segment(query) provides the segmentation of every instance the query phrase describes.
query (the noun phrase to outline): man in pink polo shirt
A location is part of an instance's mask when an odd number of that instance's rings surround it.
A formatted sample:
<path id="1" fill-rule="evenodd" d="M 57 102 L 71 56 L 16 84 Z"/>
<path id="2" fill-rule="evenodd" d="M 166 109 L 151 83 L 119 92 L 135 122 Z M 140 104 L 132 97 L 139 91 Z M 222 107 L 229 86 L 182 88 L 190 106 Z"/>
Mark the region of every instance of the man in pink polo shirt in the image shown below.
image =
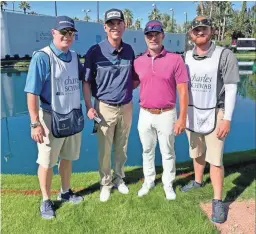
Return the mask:
<path id="1" fill-rule="evenodd" d="M 145 179 L 141 189 L 140 189 L 137 196 L 141 197 L 147 194 L 152 187 L 153 189 L 156 174 L 155 169 L 155 149 L 158 137 L 160 149 L 162 156 L 163 173 L 162 178 L 166 199 L 173 200 L 177 197 L 172 186 L 176 174 L 174 144 L 174 136 L 178 135 L 184 131 L 186 123 L 186 119 L 188 100 L 188 88 L 187 84 L 188 80 L 187 70 L 181 56 L 170 52 L 166 51 L 162 43 L 165 36 L 161 22 L 154 20 L 147 23 L 144 31 L 146 44 L 148 48 L 146 52 L 137 58 L 134 63 L 134 67 L 140 82 L 140 112 L 138 125 L 138 129 L 143 151 L 143 171 Z M 178 120 L 175 106 L 176 102 L 176 87 L 178 91 L 180 106 L 180 112 Z"/>

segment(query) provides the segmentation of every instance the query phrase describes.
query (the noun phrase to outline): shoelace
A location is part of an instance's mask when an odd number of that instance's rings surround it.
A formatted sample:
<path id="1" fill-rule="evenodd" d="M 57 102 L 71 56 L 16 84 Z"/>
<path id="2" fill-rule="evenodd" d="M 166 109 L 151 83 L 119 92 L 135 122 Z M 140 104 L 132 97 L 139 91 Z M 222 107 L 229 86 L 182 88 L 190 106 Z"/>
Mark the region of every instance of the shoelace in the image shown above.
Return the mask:
<path id="1" fill-rule="evenodd" d="M 48 201 L 44 203 L 44 210 L 47 211 L 53 209 L 53 202 L 52 201 Z"/>

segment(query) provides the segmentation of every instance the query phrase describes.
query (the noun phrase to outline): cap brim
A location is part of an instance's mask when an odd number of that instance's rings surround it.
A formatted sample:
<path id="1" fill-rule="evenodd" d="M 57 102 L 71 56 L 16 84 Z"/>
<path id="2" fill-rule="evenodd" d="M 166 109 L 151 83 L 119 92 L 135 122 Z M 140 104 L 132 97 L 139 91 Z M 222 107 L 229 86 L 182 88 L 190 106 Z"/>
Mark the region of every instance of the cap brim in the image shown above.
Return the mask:
<path id="1" fill-rule="evenodd" d="M 112 17 L 110 18 L 106 20 L 105 19 L 105 23 L 106 23 L 111 20 L 117 20 L 124 21 L 124 20 L 118 17 Z"/>
<path id="2" fill-rule="evenodd" d="M 151 29 L 153 30 L 144 31 L 144 34 L 146 34 L 150 32 L 158 32 L 163 33 L 163 31 L 159 30 L 155 30 Z"/>

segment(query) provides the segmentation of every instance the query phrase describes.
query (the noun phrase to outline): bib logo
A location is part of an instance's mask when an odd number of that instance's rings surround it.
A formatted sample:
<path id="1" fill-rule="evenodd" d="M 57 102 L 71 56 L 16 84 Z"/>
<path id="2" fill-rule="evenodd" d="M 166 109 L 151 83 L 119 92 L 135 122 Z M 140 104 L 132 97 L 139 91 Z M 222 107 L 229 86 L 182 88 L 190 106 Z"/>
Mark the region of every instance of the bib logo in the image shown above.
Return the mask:
<path id="1" fill-rule="evenodd" d="M 79 79 L 77 78 L 70 78 L 68 75 L 68 78 L 64 81 L 65 87 L 65 92 L 68 93 L 75 92 L 73 91 L 79 90 Z"/>
<path id="2" fill-rule="evenodd" d="M 201 92 L 207 92 L 211 90 L 212 86 L 212 77 L 208 77 L 206 73 L 205 75 L 200 77 L 201 76 L 196 76 L 196 74 L 195 74 L 191 77 L 190 84 L 190 88 Z"/>

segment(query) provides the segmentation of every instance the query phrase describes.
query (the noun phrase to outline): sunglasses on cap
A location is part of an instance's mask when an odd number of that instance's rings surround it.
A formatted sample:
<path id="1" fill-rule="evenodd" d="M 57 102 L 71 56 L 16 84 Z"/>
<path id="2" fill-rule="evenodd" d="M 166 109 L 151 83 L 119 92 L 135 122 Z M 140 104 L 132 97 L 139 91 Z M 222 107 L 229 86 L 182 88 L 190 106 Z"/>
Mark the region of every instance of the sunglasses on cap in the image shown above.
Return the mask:
<path id="1" fill-rule="evenodd" d="M 161 25 L 155 25 L 153 26 L 147 26 L 145 29 L 145 31 L 155 31 L 153 30 L 157 31 L 161 31 L 162 33 L 163 30 Z"/>
<path id="2" fill-rule="evenodd" d="M 203 19 L 201 20 L 196 20 L 192 21 L 192 28 L 194 28 L 194 27 L 202 25 L 203 26 L 212 26 L 212 23 L 210 19 Z"/>
<path id="3" fill-rule="evenodd" d="M 63 29 L 59 30 L 58 30 L 61 35 L 66 36 L 67 34 L 72 37 L 73 36 L 75 35 L 75 31 L 71 30 Z"/>

